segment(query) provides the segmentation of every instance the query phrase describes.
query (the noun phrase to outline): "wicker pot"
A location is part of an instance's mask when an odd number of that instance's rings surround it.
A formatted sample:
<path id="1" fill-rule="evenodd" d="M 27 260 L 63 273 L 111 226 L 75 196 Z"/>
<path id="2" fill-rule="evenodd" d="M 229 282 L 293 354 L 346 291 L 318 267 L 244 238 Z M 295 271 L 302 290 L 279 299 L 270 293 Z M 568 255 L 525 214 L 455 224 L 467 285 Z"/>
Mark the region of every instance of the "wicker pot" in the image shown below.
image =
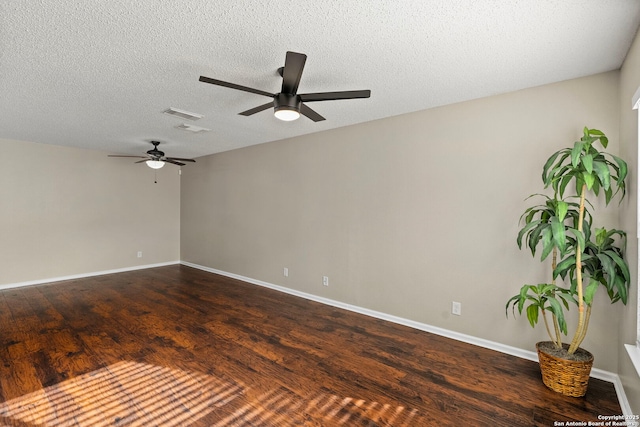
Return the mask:
<path id="1" fill-rule="evenodd" d="M 540 346 L 545 343 L 552 343 L 548 341 L 536 343 L 543 383 L 552 390 L 567 396 L 577 397 L 581 397 L 586 394 L 590 373 L 593 363 L 593 354 L 579 347 L 575 354 L 581 354 L 585 356 L 587 360 L 583 361 L 578 361 L 568 360 L 546 353 Z M 569 344 L 563 344 L 564 350 L 568 349 Z"/>

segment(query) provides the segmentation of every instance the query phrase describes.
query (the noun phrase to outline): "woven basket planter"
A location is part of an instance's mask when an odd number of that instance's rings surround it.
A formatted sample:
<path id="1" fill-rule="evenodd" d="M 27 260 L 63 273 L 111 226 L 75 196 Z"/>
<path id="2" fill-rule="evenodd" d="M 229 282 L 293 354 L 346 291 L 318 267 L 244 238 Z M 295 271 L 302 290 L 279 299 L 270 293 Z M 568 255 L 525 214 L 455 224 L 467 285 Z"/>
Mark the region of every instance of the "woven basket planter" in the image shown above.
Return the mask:
<path id="1" fill-rule="evenodd" d="M 543 341 L 536 344 L 543 383 L 552 390 L 567 396 L 577 397 L 581 397 L 586 394 L 590 372 L 593 365 L 593 355 L 587 351 L 579 348 L 576 353 L 581 353 L 587 356 L 589 360 L 583 361 L 576 361 L 568 360 L 548 354 L 539 348 Z M 563 348 L 568 349 L 569 344 L 563 344 Z"/>

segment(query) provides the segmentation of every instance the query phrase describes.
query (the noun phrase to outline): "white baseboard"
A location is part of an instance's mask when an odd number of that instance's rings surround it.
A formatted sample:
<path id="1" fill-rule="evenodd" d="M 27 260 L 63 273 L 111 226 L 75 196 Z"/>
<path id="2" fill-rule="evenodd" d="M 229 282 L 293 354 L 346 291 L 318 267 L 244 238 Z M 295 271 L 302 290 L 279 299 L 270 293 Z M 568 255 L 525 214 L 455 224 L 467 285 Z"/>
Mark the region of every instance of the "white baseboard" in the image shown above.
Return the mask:
<path id="1" fill-rule="evenodd" d="M 169 262 L 159 263 L 153 264 L 141 265 L 117 269 L 107 270 L 95 272 L 84 273 L 66 276 L 56 277 L 38 280 L 21 282 L 8 284 L 0 285 L 0 290 L 28 286 L 37 285 L 61 281 L 77 279 L 103 275 L 123 272 L 139 270 L 158 267 L 170 265 L 180 264 L 180 261 L 173 261 Z"/>
<path id="2" fill-rule="evenodd" d="M 523 349 L 457 332 L 380 312 L 303 292 L 255 279 L 184 261 L 180 261 L 183 265 L 265 287 L 310 300 L 394 323 L 399 324 L 456 340 L 522 358 L 538 362 L 538 357 L 536 352 Z M 622 410 L 624 415 L 632 415 L 630 405 L 626 397 L 622 383 L 618 375 L 609 371 L 593 368 L 591 372 L 591 377 L 599 379 L 613 383 Z"/>

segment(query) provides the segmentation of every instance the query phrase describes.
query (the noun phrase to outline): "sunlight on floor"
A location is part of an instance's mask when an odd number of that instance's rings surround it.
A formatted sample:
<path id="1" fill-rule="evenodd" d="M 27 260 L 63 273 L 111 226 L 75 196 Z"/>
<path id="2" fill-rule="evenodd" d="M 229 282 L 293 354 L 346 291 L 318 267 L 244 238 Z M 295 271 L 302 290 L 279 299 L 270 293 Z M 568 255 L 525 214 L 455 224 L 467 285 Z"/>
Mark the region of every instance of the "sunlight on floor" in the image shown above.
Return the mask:
<path id="1" fill-rule="evenodd" d="M 322 418 L 328 426 L 340 426 L 363 425 L 363 420 L 368 425 L 407 427 L 416 425 L 413 421 L 417 414 L 416 410 L 409 410 L 401 406 L 394 406 L 350 398 L 341 398 L 335 395 L 320 394 L 310 401 L 301 401 L 283 390 L 278 391 L 274 390 L 259 396 L 256 400 L 259 404 L 248 404 L 239 409 L 232 414 L 216 423 L 213 427 L 240 426 L 295 426 L 304 424 L 304 420 Z"/>
<path id="2" fill-rule="evenodd" d="M 240 395 L 243 391 L 239 386 L 220 381 L 210 376 L 133 362 L 120 362 L 115 364 L 0 404 L 0 419 L 4 418 L 8 423 L 13 420 L 40 426 L 60 427 L 69 425 L 98 427 L 119 425 L 134 426 L 160 425 L 168 427 L 188 425 Z"/>
<path id="3" fill-rule="evenodd" d="M 0 404 L 0 425 L 56 427 L 73 426 L 147 426 L 152 425 L 166 427 L 187 426 L 219 408 L 221 410 L 215 427 L 258 425 L 290 426 L 303 424 L 306 419 L 321 419 L 329 425 L 351 425 L 356 422 L 365 420 L 379 425 L 400 426 L 410 426 L 417 412 L 403 407 L 351 398 L 344 398 L 331 394 L 319 394 L 313 398 L 298 396 L 283 386 L 255 396 L 248 388 L 207 375 L 189 372 L 146 364 L 124 361 Z M 221 408 L 231 403 L 230 407 Z"/>

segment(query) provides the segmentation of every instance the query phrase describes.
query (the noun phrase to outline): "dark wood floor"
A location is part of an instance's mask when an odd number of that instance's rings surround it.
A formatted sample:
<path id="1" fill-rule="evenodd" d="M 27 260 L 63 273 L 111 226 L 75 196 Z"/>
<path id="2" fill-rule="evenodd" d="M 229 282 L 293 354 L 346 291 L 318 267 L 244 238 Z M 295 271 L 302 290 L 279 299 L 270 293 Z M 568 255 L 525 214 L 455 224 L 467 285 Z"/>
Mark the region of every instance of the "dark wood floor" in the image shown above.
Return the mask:
<path id="1" fill-rule="evenodd" d="M 598 415 L 617 415 L 621 413 L 612 384 L 592 378 L 585 398 L 564 397 L 547 389 L 541 382 L 537 363 L 518 358 L 186 267 L 173 266 L 0 291 L 0 425 L 17 426 L 337 426 L 553 426 L 555 421 L 596 421 Z"/>

